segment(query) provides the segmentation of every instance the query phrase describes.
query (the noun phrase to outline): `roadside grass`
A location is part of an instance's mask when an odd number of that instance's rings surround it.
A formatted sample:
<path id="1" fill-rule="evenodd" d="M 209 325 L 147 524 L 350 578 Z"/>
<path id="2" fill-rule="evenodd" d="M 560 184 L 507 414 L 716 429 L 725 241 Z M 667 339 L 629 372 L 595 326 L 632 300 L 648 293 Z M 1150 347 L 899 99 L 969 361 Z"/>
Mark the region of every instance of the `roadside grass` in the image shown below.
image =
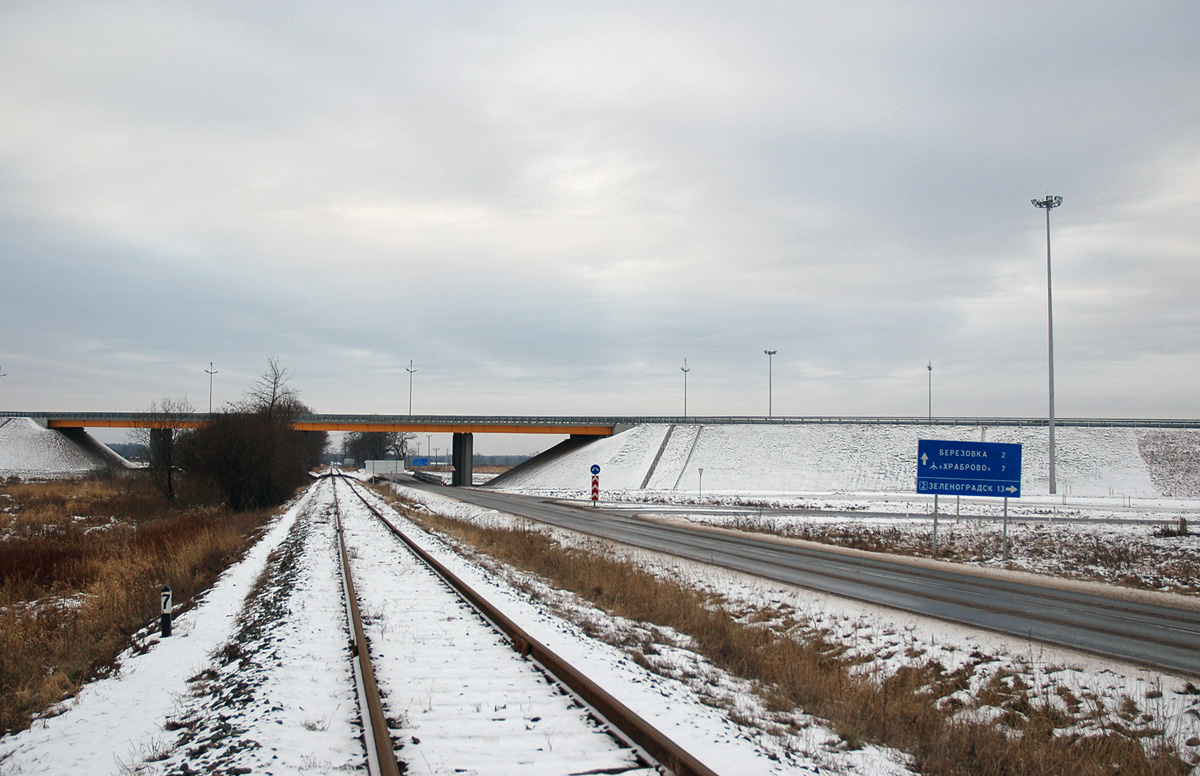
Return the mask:
<path id="1" fill-rule="evenodd" d="M 55 705 L 74 695 L 83 683 L 111 671 L 118 653 L 133 644 L 134 634 L 159 618 L 161 585 L 169 584 L 177 602 L 187 602 L 212 583 L 221 572 L 242 553 L 270 516 L 268 510 L 235 514 L 208 508 L 190 508 L 168 504 L 138 479 L 110 478 L 0 485 L 0 735 L 24 729 L 40 714 L 53 713 Z"/>
<path id="2" fill-rule="evenodd" d="M 885 676 L 867 669 L 826 634 L 785 613 L 771 611 L 731 612 L 726 602 L 601 552 L 562 546 L 531 526 L 508 528 L 485 526 L 429 513 L 387 491 L 381 494 L 411 519 L 496 560 L 540 578 L 550 587 L 568 591 L 615 617 L 646 624 L 647 630 L 637 636 L 603 633 L 584 621 L 583 628 L 630 651 L 636 662 L 655 669 L 656 631 L 666 628 L 690 640 L 687 647 L 720 669 L 754 686 L 766 708 L 782 714 L 799 711 L 826 721 L 847 749 L 873 742 L 909 753 L 915 770 L 928 776 L 1099 776 L 1103 774 L 1159 776 L 1188 773 L 1191 767 L 1131 699 L 1128 725 L 1085 726 L 1095 705 L 1064 703 L 1060 692 L 1052 698 L 1025 685 L 1019 676 L 992 677 L 973 698 L 963 699 L 975 665 L 949 672 L 938 662 L 918 663 Z M 730 717 L 742 724 L 746 722 L 730 708 Z"/>

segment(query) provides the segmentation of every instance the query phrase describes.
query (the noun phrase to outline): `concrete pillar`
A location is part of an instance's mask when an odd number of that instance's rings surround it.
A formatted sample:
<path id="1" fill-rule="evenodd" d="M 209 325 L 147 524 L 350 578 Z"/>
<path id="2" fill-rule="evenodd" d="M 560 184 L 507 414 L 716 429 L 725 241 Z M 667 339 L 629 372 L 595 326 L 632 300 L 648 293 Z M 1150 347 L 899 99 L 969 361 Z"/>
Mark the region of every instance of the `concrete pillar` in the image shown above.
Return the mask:
<path id="1" fill-rule="evenodd" d="M 469 433 L 454 433 L 452 439 L 452 463 L 453 469 L 451 485 L 456 486 L 471 486 L 473 482 L 473 435 Z"/>
<path id="2" fill-rule="evenodd" d="M 151 428 L 149 435 L 149 460 L 151 468 L 158 469 L 173 466 L 173 430 L 168 428 Z"/>

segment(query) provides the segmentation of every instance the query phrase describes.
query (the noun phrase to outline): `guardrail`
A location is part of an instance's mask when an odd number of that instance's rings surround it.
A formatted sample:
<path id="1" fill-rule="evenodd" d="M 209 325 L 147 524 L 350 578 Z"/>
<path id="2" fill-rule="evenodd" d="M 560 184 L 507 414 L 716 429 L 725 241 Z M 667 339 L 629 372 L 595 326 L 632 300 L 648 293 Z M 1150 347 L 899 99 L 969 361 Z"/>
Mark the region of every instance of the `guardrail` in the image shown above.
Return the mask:
<path id="1" fill-rule="evenodd" d="M 293 421 L 298 424 L 321 424 L 350 426 L 395 425 L 420 425 L 430 427 L 470 426 L 501 433 L 507 430 L 527 432 L 530 427 L 557 427 L 570 434 L 572 429 L 618 428 L 646 424 L 705 425 L 855 425 L 1041 427 L 1048 426 L 1048 419 L 986 416 L 955 417 L 875 416 L 744 416 L 732 415 L 710 416 L 559 416 L 325 414 L 312 413 L 297 416 Z M 210 419 L 209 413 L 176 414 L 141 412 L 48 412 L 0 411 L 0 417 L 30 417 L 49 427 L 143 427 L 174 424 L 202 425 Z M 1057 418 L 1054 425 L 1060 427 L 1200 429 L 1200 419 L 1124 418 Z"/>

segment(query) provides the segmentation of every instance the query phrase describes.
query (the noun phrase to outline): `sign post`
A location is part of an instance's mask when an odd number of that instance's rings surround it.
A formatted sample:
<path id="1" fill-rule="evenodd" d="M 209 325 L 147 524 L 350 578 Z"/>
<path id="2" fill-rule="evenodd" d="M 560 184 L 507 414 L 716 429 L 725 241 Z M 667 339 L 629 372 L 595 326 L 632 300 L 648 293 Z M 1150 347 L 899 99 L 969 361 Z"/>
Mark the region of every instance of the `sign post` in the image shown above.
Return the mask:
<path id="1" fill-rule="evenodd" d="M 1003 518 L 1003 558 L 1006 562 L 1009 558 L 1008 531 L 1008 499 L 1004 497 Z"/>
<path id="2" fill-rule="evenodd" d="M 937 538 L 938 530 L 938 494 L 934 493 L 933 512 L 933 521 L 932 544 L 932 554 L 936 559 L 938 546 Z"/>
<path id="3" fill-rule="evenodd" d="M 1007 560 L 1007 498 L 1019 498 L 1021 481 L 1021 444 L 931 440 L 918 440 L 917 493 L 934 494 L 934 517 L 933 554 L 937 554 L 937 526 L 938 496 L 943 494 L 1004 498 L 1004 553 Z"/>
<path id="4" fill-rule="evenodd" d="M 170 587 L 164 584 L 161 591 L 161 606 L 160 634 L 163 638 L 171 636 L 172 628 L 172 592 Z"/>
<path id="5" fill-rule="evenodd" d="M 597 505 L 599 493 L 599 480 L 600 466 L 597 464 L 593 464 L 590 469 L 592 476 L 591 496 L 594 509 Z"/>

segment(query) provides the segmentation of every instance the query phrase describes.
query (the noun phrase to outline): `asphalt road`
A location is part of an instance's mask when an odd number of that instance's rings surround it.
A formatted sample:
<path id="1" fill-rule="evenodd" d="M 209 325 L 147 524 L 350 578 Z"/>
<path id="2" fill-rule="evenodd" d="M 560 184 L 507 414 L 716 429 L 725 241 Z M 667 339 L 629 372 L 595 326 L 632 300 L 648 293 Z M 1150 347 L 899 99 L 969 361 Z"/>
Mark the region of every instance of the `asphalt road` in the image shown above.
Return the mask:
<path id="1" fill-rule="evenodd" d="M 569 529 L 874 604 L 1135 663 L 1160 670 L 1200 677 L 1200 612 L 1148 604 L 1037 585 L 1012 582 L 945 570 L 924 568 L 878 556 L 867 558 L 785 544 L 775 541 L 654 522 L 631 515 L 525 496 L 465 488 L 447 488 L 406 480 L 407 485 Z"/>

